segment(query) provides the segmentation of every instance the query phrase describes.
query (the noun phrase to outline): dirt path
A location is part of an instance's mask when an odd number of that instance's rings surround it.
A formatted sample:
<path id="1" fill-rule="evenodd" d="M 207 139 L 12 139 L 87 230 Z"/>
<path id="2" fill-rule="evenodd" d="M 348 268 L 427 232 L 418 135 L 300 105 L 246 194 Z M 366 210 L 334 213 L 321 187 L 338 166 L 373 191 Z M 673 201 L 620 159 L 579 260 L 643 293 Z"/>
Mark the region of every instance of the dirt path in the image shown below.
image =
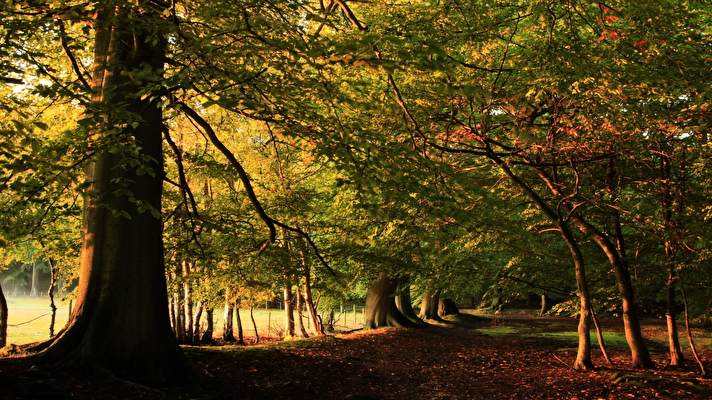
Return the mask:
<path id="1" fill-rule="evenodd" d="M 612 375 L 619 372 L 603 369 L 586 373 L 573 372 L 563 363 L 573 361 L 575 349 L 568 343 L 518 335 L 486 335 L 476 330 L 450 327 L 413 330 L 378 330 L 305 341 L 247 348 L 231 346 L 219 347 L 185 348 L 187 354 L 200 378 L 197 385 L 154 390 L 105 377 L 93 375 L 89 378 L 61 371 L 33 370 L 0 364 L 0 398 L 30 399 L 35 398 L 256 399 L 409 399 L 655 399 L 712 399 L 712 382 L 698 379 L 694 385 L 686 381 L 695 376 L 689 372 L 657 370 L 639 377 L 640 372 L 623 370 L 616 384 Z M 619 366 L 625 366 L 625 353 L 617 349 L 613 354 Z M 603 360 L 596 354 L 594 362 L 603 367 Z M 658 365 L 664 365 L 664 359 L 657 358 Z"/>

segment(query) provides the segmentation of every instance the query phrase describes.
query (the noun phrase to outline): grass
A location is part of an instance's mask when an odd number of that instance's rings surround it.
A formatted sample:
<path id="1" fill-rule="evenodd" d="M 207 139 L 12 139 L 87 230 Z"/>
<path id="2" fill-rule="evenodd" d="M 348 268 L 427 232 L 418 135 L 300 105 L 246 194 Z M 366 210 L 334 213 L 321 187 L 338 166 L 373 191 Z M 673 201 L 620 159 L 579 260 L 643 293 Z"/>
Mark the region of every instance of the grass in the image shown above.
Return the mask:
<path id="1" fill-rule="evenodd" d="M 48 297 L 8 297 L 8 343 L 17 345 L 41 341 L 49 339 L 50 310 Z M 55 325 L 55 333 L 59 330 L 66 324 L 69 312 L 67 303 L 55 299 L 57 310 Z"/>
<path id="2" fill-rule="evenodd" d="M 8 297 L 8 344 L 14 344 L 18 345 L 46 340 L 49 336 L 50 311 L 48 297 Z M 260 337 L 282 337 L 285 329 L 285 310 L 277 309 L 254 308 L 253 313 Z M 351 309 L 341 315 L 337 309 L 335 316 L 337 329 L 345 330 L 360 327 L 362 323 L 362 314 L 359 309 L 355 314 Z M 58 307 L 55 325 L 55 332 L 59 331 L 66 323 L 69 315 L 69 307 L 68 302 L 55 301 Z M 254 338 L 254 331 L 250 317 L 249 309 L 241 309 L 240 313 L 245 337 Z M 223 317 L 222 309 L 216 309 L 214 313 L 214 322 L 215 338 L 222 337 Z M 305 313 L 304 320 L 305 325 L 309 322 Z"/>

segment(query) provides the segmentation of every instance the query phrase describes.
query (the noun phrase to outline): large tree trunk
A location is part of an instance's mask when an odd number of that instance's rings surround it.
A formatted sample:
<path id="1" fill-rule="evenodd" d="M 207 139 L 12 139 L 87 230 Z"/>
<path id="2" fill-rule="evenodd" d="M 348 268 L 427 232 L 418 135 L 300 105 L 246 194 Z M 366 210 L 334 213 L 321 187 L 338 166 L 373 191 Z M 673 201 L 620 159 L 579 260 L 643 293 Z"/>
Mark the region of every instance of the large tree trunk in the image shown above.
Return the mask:
<path id="1" fill-rule="evenodd" d="M 440 295 L 440 290 L 436 290 L 435 292 L 430 291 L 426 291 L 423 293 L 420 305 L 420 312 L 419 317 L 424 320 L 433 320 L 440 321 L 442 320 L 438 314 L 439 299 Z"/>
<path id="2" fill-rule="evenodd" d="M 8 311 L 7 302 L 3 291 L 0 285 L 0 349 L 7 344 L 7 339 L 8 317 Z"/>
<path id="3" fill-rule="evenodd" d="M 194 318 L 193 335 L 193 342 L 195 343 L 200 342 L 201 326 L 201 319 L 204 308 L 203 303 L 199 301 L 197 308 L 197 312 L 196 310 Z"/>
<path id="4" fill-rule="evenodd" d="M 395 304 L 400 313 L 410 321 L 417 325 L 422 326 L 426 325 L 417 315 L 413 309 L 410 291 L 410 283 L 408 279 L 401 279 L 395 298 Z"/>
<path id="5" fill-rule="evenodd" d="M 456 304 L 452 299 L 446 298 L 440 298 L 438 304 L 438 314 L 442 317 L 449 315 L 455 315 L 459 314 L 459 310 Z"/>
<path id="6" fill-rule="evenodd" d="M 283 289 L 284 304 L 285 316 L 285 338 L 293 338 L 295 334 L 294 307 L 293 296 L 291 288 L 291 284 L 286 284 Z"/>
<path id="7" fill-rule="evenodd" d="M 214 323 L 214 317 L 213 319 L 214 313 L 213 308 L 206 308 L 205 312 L 206 318 L 206 328 L 201 337 L 199 342 L 207 344 L 213 343 Z"/>
<path id="8" fill-rule="evenodd" d="M 228 291 L 226 291 L 224 308 L 223 327 L 223 340 L 227 342 L 234 342 L 235 340 L 233 329 L 233 325 L 234 303 Z"/>
<path id="9" fill-rule="evenodd" d="M 417 325 L 413 322 L 408 320 L 398 309 L 395 302 L 395 297 L 398 284 L 398 280 L 390 278 L 384 273 L 380 273 L 378 278 L 373 281 L 370 286 L 366 297 L 365 326 L 368 329 L 372 329 L 384 327 L 413 327 Z"/>
<path id="10" fill-rule="evenodd" d="M 300 337 L 305 338 L 309 337 L 306 329 L 304 323 L 303 315 L 304 307 L 304 300 L 300 290 L 299 285 L 297 285 L 296 296 L 297 327 Z"/>
<path id="11" fill-rule="evenodd" d="M 161 11 L 159 4 L 140 1 L 138 5 L 120 2 L 103 2 L 98 4 L 95 24 L 96 32 L 93 77 L 93 107 L 88 113 L 98 125 L 91 139 L 99 141 L 94 161 L 87 171 L 88 190 L 86 195 L 80 262 L 80 280 L 76 302 L 68 325 L 55 339 L 36 348 L 45 348 L 37 357 L 39 361 L 54 362 L 71 360 L 80 364 L 98 365 L 121 377 L 149 382 L 162 381 L 183 376 L 186 364 L 171 330 L 169 322 L 160 212 L 161 206 L 163 170 L 162 135 L 162 111 L 152 96 L 141 97 L 150 80 L 161 79 L 165 54 L 165 41 L 156 29 Z"/>

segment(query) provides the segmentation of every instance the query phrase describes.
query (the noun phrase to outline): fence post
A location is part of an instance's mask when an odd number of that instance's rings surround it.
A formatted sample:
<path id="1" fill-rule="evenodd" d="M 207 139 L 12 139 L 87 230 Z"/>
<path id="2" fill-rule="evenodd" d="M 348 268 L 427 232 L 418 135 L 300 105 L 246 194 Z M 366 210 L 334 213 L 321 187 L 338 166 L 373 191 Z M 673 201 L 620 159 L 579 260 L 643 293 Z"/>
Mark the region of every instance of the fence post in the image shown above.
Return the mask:
<path id="1" fill-rule="evenodd" d="M 271 337 L 271 311 L 268 311 L 268 329 L 267 336 L 270 337 Z"/>
<path id="2" fill-rule="evenodd" d="M 354 321 L 355 325 L 357 322 L 357 311 L 356 306 L 357 305 L 353 304 Z"/>

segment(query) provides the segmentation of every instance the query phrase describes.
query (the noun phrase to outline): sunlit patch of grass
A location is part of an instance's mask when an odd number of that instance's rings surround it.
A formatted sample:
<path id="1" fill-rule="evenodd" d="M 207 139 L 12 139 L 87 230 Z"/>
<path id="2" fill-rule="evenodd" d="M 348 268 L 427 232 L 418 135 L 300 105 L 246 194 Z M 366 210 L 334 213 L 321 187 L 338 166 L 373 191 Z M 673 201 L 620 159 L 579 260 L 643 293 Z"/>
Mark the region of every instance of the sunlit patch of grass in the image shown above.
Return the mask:
<path id="1" fill-rule="evenodd" d="M 564 331 L 562 332 L 548 332 L 532 333 L 525 336 L 550 339 L 573 344 L 577 343 L 578 339 L 578 333 L 575 331 Z M 603 336 L 605 344 L 608 346 L 617 347 L 623 347 L 628 346 L 624 335 L 616 332 L 604 332 Z M 592 332 L 590 335 L 592 345 L 597 346 L 598 344 L 596 334 Z"/>
<path id="2" fill-rule="evenodd" d="M 497 326 L 485 327 L 476 329 L 474 330 L 478 332 L 486 335 L 493 336 L 516 334 L 520 333 L 520 331 L 514 327 L 503 325 L 499 325 L 501 326 Z"/>
<path id="3" fill-rule="evenodd" d="M 8 297 L 8 344 L 14 344 L 18 345 L 42 341 L 49 339 L 50 309 L 48 297 Z M 56 302 L 57 310 L 55 325 L 55 333 L 64 327 L 67 321 L 69 312 L 67 303 L 60 302 L 57 298 Z"/>

